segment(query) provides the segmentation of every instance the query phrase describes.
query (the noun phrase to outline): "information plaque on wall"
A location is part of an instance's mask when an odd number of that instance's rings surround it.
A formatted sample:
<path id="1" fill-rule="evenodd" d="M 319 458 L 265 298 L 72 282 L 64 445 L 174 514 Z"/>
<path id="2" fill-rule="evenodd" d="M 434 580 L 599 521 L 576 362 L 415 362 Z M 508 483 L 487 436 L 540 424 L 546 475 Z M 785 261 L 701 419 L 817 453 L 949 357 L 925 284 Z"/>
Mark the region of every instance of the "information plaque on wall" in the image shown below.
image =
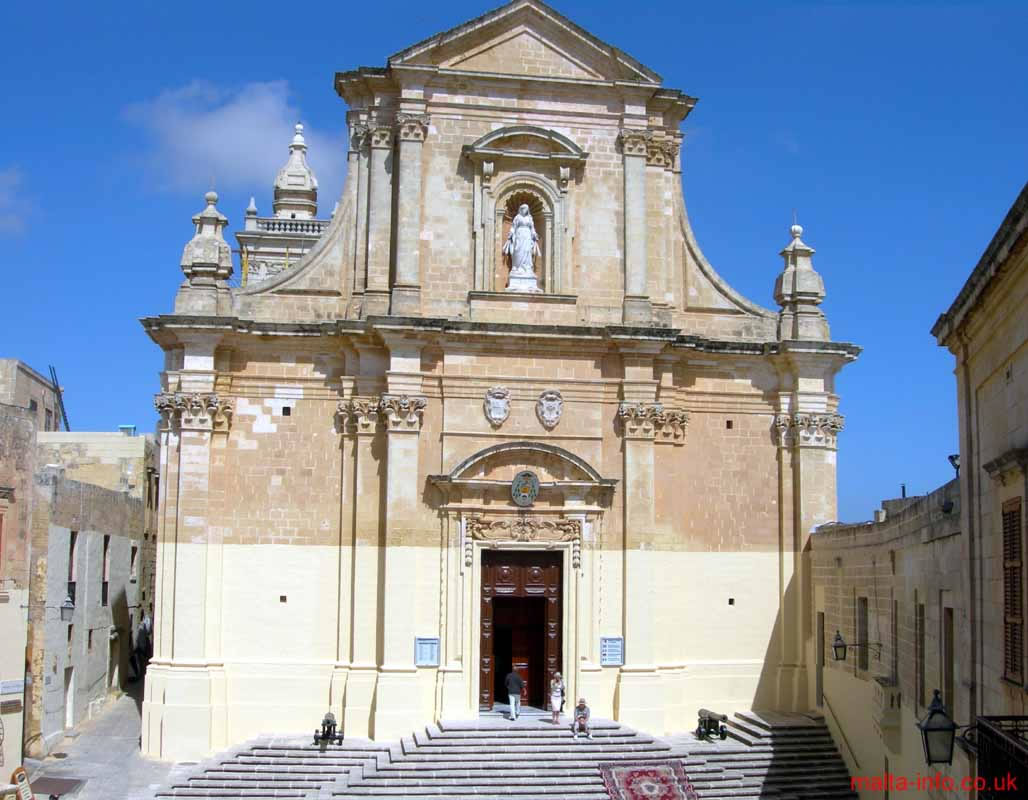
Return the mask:
<path id="1" fill-rule="evenodd" d="M 623 666 L 624 662 L 624 641 L 622 637 L 601 637 L 600 642 L 600 660 L 601 666 Z"/>
<path id="2" fill-rule="evenodd" d="M 416 666 L 439 666 L 439 661 L 440 641 L 438 637 L 433 638 L 427 637 L 415 637 L 415 662 Z"/>

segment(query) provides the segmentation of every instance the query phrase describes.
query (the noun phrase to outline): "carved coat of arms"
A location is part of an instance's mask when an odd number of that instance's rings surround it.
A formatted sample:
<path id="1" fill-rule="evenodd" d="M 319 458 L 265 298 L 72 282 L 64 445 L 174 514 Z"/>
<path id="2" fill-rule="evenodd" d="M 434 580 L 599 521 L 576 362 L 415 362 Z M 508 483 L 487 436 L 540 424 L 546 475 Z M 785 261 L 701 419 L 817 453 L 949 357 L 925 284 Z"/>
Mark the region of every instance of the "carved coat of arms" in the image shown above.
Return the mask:
<path id="1" fill-rule="evenodd" d="M 489 389 L 486 393 L 483 406 L 485 415 L 491 424 L 495 426 L 499 426 L 508 418 L 510 411 L 510 390 L 501 386 L 497 386 Z"/>
<path id="2" fill-rule="evenodd" d="M 563 406 L 563 400 L 560 392 L 556 390 L 547 390 L 542 393 L 539 398 L 536 405 L 536 412 L 539 419 L 545 428 L 550 429 L 554 428 L 559 422 L 562 414 Z"/>

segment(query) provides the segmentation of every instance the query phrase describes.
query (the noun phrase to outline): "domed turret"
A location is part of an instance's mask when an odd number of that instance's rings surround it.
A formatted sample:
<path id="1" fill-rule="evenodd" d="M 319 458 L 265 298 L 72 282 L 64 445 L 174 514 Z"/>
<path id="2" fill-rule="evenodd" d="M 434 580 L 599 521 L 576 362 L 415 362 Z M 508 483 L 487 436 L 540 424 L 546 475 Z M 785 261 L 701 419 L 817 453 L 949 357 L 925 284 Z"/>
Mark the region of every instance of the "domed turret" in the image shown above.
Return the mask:
<path id="1" fill-rule="evenodd" d="M 288 161 L 279 171 L 275 181 L 273 208 L 276 217 L 286 219 L 311 219 L 317 215 L 317 180 L 306 160 L 306 144 L 303 135 L 303 125 L 298 123 L 295 127 L 295 134 L 290 145 L 290 155 Z"/>

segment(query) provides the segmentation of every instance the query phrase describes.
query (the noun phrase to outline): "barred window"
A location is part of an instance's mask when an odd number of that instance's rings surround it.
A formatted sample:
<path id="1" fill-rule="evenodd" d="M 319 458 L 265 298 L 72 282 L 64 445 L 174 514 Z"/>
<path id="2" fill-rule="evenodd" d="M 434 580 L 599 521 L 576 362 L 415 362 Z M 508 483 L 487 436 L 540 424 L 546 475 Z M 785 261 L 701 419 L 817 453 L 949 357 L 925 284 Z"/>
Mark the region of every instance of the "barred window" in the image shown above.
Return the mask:
<path id="1" fill-rule="evenodd" d="M 1003 563 L 1004 643 L 1004 677 L 1021 684 L 1024 676 L 1024 667 L 1023 637 L 1024 633 L 1022 587 L 1023 578 L 1022 543 L 1022 511 L 1020 498 L 1013 498 L 1002 505 Z"/>

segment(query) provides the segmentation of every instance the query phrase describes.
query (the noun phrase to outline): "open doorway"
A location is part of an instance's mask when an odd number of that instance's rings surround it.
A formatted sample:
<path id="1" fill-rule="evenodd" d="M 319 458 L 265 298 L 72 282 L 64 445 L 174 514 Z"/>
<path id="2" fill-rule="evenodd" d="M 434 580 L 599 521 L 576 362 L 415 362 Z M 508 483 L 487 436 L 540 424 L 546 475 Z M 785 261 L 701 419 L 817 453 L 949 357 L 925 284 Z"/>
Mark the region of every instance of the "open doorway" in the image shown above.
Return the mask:
<path id="1" fill-rule="evenodd" d="M 496 667 L 494 693 L 501 702 L 506 700 L 507 694 L 504 682 L 506 675 L 512 670 L 517 672 L 525 682 L 522 692 L 521 703 L 526 706 L 543 707 L 545 690 L 544 671 L 546 630 L 545 621 L 545 609 L 546 599 L 542 597 L 499 597 L 494 600 L 494 656 Z"/>

